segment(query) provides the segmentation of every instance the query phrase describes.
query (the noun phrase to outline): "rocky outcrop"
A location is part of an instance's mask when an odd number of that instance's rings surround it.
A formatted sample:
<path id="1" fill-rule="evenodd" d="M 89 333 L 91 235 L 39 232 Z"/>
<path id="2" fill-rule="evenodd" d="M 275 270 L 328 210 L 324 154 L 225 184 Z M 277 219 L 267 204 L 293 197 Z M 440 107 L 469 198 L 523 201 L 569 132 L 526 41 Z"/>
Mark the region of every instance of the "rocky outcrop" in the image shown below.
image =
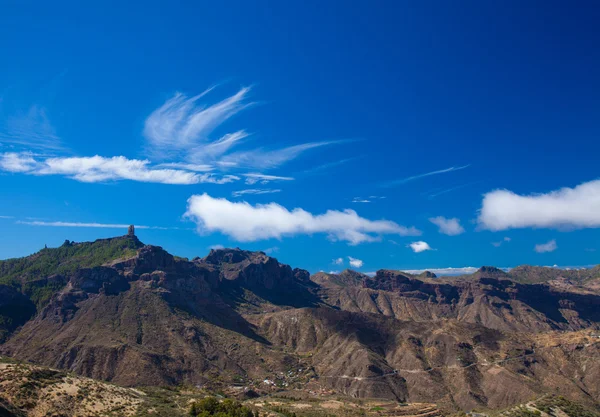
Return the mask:
<path id="1" fill-rule="evenodd" d="M 548 283 L 532 285 L 520 283 L 498 268 L 484 267 L 472 276 L 439 279 L 433 274 L 414 275 L 398 271 L 380 270 L 372 277 L 348 269 L 338 274 L 317 273 L 311 277 L 307 271 L 285 265 L 264 253 L 230 249 L 213 250 L 204 258 L 176 258 L 158 246 L 143 245 L 134 235 L 91 243 L 79 243 L 55 250 L 46 249 L 24 260 L 0 264 L 0 272 L 15 279 L 35 295 L 51 288 L 47 301 L 41 302 L 38 314 L 29 298 L 11 287 L 0 286 L 0 313 L 16 319 L 4 335 L 14 332 L 0 347 L 0 353 L 88 376 L 127 385 L 205 384 L 216 380 L 226 384 L 241 378 L 259 383 L 276 375 L 287 375 L 291 367 L 309 370 L 300 384 L 311 383 L 349 396 L 386 398 L 400 401 L 435 402 L 465 409 L 509 406 L 548 392 L 557 392 L 584 401 L 600 401 L 600 390 L 595 383 L 600 376 L 600 345 L 582 333 L 600 326 L 600 296 L 591 291 L 578 291 Z M 36 271 L 57 258 L 59 267 L 36 277 Z M 24 314 L 14 316 L 15 306 L 22 306 Z"/>

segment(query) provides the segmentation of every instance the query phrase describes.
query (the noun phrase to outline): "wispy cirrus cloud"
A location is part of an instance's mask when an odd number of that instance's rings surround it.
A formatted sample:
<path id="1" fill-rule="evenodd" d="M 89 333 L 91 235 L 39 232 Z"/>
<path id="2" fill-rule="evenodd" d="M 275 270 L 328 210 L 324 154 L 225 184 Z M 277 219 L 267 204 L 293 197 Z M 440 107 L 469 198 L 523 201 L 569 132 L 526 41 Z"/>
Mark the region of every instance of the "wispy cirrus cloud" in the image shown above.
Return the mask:
<path id="1" fill-rule="evenodd" d="M 257 195 L 278 193 L 282 191 L 281 189 L 244 189 L 246 190 L 233 191 L 232 194 L 235 197 L 239 197 L 243 195 L 247 195 L 252 194 Z"/>
<path id="2" fill-rule="evenodd" d="M 55 221 L 51 222 L 43 221 L 17 221 L 18 224 L 33 226 L 52 227 L 69 227 L 92 228 L 99 228 L 122 229 L 127 230 L 130 225 L 124 224 L 96 223 L 94 222 L 89 223 L 81 222 L 73 222 Z M 135 225 L 135 228 L 140 229 L 167 230 L 179 230 L 182 228 L 176 227 L 146 226 L 145 225 Z"/>
<path id="3" fill-rule="evenodd" d="M 229 118 L 254 104 L 246 101 L 247 96 L 250 91 L 250 87 L 243 87 L 237 93 L 209 106 L 198 102 L 215 88 L 213 87 L 200 94 L 190 97 L 178 92 L 161 106 L 152 112 L 145 122 L 143 133 L 151 145 L 151 151 L 159 151 L 158 157 L 164 157 L 164 151 L 171 154 L 181 151 L 187 154 L 200 144 L 209 140 L 208 136 L 220 125 Z M 220 142 L 232 144 L 231 135 L 228 139 L 224 139 Z M 217 148 L 219 142 L 215 142 Z"/>
<path id="4" fill-rule="evenodd" d="M 143 133 L 147 142 L 146 149 L 149 159 L 130 159 L 124 156 L 103 157 L 99 156 L 61 156 L 62 149 L 43 109 L 33 107 L 27 117 L 10 119 L 6 129 L 0 131 L 0 140 L 30 146 L 30 151 L 0 153 L 0 171 L 33 175 L 60 175 L 82 182 L 99 182 L 123 180 L 168 184 L 194 184 L 203 183 L 224 184 L 244 178 L 247 184 L 265 184 L 271 181 L 290 181 L 292 177 L 268 175 L 261 172 L 234 175 L 242 170 L 269 170 L 280 166 L 298 157 L 305 151 L 341 142 L 337 141 L 326 141 L 303 143 L 281 148 L 275 148 L 256 143 L 249 149 L 239 149 L 250 135 L 242 128 L 213 138 L 216 130 L 235 115 L 256 103 L 249 100 L 250 87 L 243 87 L 232 95 L 216 102 L 208 102 L 208 96 L 215 88 L 210 88 L 202 93 L 191 97 L 178 92 L 150 114 L 144 124 Z M 34 154 L 31 150 L 39 148 L 51 150 L 53 155 Z"/>
<path id="5" fill-rule="evenodd" d="M 396 186 L 400 185 L 419 179 L 435 175 L 438 175 L 452 172 L 468 168 L 470 164 L 462 166 L 455 166 L 444 169 L 438 170 L 416 175 L 411 176 L 400 179 L 389 181 L 380 185 L 387 188 Z"/>
<path id="6" fill-rule="evenodd" d="M 82 182 L 90 183 L 125 180 L 153 183 L 172 184 L 190 184 L 207 183 L 222 184 L 239 180 L 239 177 L 231 175 L 218 176 L 211 174 L 200 174 L 188 171 L 153 167 L 149 160 L 142 160 L 128 159 L 122 156 L 106 158 L 97 155 L 92 157 L 57 157 L 36 159 L 31 154 L 5 153 L 0 155 L 0 169 L 10 172 L 41 176 L 46 175 L 61 175 Z"/>
<path id="7" fill-rule="evenodd" d="M 494 242 L 491 242 L 491 243 L 494 247 L 498 247 L 502 246 L 503 243 L 507 243 L 511 241 L 511 238 L 507 237 L 504 237 L 503 240 Z"/>
<path id="8" fill-rule="evenodd" d="M 425 193 L 429 199 L 433 199 L 437 197 L 466 187 L 477 184 L 483 182 L 481 181 L 477 181 L 473 182 L 462 184 L 452 187 L 443 189 L 439 189 L 430 191 L 427 193 Z"/>
<path id="9" fill-rule="evenodd" d="M 30 149 L 57 151 L 63 151 L 64 147 L 54 128 L 50 122 L 45 108 L 35 105 L 29 108 L 27 112 L 17 114 L 8 118 L 0 129 L 0 142 L 27 147 Z"/>
<path id="10" fill-rule="evenodd" d="M 361 217 L 353 210 L 336 211 L 332 210 L 316 215 L 300 208 L 290 210 L 276 203 L 252 205 L 246 202 L 233 202 L 223 198 L 214 198 L 205 193 L 201 195 L 194 195 L 188 201 L 188 207 L 184 216 L 196 223 L 200 233 L 208 233 L 219 232 L 229 236 L 239 241 L 256 241 L 274 238 L 280 240 L 283 236 L 304 235 L 311 235 L 317 233 L 327 234 L 332 240 L 345 241 L 353 245 L 379 240 L 381 235 L 387 234 L 406 235 L 419 235 L 420 231 L 413 227 L 402 226 L 392 221 L 384 220 L 371 220 Z"/>
<path id="11" fill-rule="evenodd" d="M 234 152 L 224 156 L 217 163 L 220 167 L 229 168 L 264 169 L 266 170 L 276 168 L 296 158 L 306 151 L 316 148 L 339 143 L 343 141 L 323 141 L 321 142 L 314 142 L 291 146 L 279 149 L 271 150 L 261 148 L 245 151 Z"/>
<path id="12" fill-rule="evenodd" d="M 207 104 L 206 101 L 213 88 L 195 96 L 189 97 L 182 93 L 177 93 L 157 109 L 153 111 L 146 120 L 143 132 L 148 141 L 148 152 L 152 157 L 164 159 L 179 159 L 191 164 L 209 165 L 221 170 L 244 169 L 261 169 L 266 170 L 276 168 L 297 157 L 305 151 L 334 143 L 330 141 L 304 143 L 277 149 L 261 146 L 243 150 L 236 150 L 249 135 L 245 130 L 238 130 L 224 135 L 217 139 L 212 138 L 212 133 L 226 121 L 238 113 L 256 104 L 248 99 L 251 87 L 243 87 L 236 93 L 214 104 Z"/>
<path id="13" fill-rule="evenodd" d="M 258 183 L 262 184 L 266 184 L 272 181 L 291 181 L 295 178 L 281 176 L 269 175 L 258 173 L 248 173 L 246 174 L 241 174 L 246 178 L 245 183 L 249 185 Z"/>
<path id="14" fill-rule="evenodd" d="M 360 157 L 351 157 L 353 158 L 348 158 L 335 161 L 316 166 L 307 170 L 303 171 L 302 174 L 306 175 L 310 175 L 319 173 L 330 169 L 347 163 L 362 158 Z"/>

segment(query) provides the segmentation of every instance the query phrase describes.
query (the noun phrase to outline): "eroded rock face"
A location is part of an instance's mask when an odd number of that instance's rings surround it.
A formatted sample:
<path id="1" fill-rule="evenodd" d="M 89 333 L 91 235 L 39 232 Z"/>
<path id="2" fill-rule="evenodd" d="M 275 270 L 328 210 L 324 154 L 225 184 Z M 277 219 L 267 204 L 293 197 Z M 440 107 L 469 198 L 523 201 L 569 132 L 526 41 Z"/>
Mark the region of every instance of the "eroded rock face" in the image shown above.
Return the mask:
<path id="1" fill-rule="evenodd" d="M 35 316 L 22 319 L 23 327 L 0 347 L 1 353 L 125 385 L 150 385 L 203 384 L 217 376 L 223 379 L 241 377 L 261 381 L 300 363 L 319 378 L 312 381 L 349 396 L 389 398 L 401 401 L 446 402 L 469 409 L 480 407 L 505 407 L 557 389 L 564 394 L 600 401 L 600 388 L 594 386 L 600 376 L 600 347 L 573 331 L 573 336 L 556 339 L 565 333 L 552 331 L 597 328 L 600 323 L 600 296 L 591 293 L 567 291 L 547 284 L 529 285 L 518 283 L 496 268 L 483 268 L 471 277 L 437 278 L 432 274 L 412 275 L 398 271 L 380 270 L 372 277 L 348 269 L 338 274 L 317 273 L 311 277 L 307 271 L 279 263 L 264 253 L 229 249 L 211 251 L 208 256 L 190 261 L 174 257 L 158 246 L 144 246 L 135 238 L 134 251 L 98 266 L 40 278 L 39 283 L 57 282 L 57 290 L 46 307 Z M 20 293 L 0 287 L 0 314 L 5 306 L 29 302 Z"/>
<path id="2" fill-rule="evenodd" d="M 219 276 L 222 281 L 230 281 L 249 288 L 259 288 L 271 290 L 281 287 L 292 285 L 296 282 L 302 282 L 307 283 L 311 277 L 307 270 L 296 269 L 292 270 L 290 266 L 279 263 L 275 258 L 272 258 L 262 252 L 255 252 L 245 251 L 238 249 L 212 249 L 208 256 L 196 262 L 203 264 L 210 265 L 219 269 Z"/>

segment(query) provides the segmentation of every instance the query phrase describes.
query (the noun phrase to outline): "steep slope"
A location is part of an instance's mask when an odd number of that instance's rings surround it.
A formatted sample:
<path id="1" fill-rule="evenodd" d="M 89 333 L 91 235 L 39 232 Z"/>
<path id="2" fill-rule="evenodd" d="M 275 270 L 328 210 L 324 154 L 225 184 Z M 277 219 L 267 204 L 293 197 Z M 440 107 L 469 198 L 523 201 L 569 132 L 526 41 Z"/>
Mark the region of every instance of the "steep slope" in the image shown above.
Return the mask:
<path id="1" fill-rule="evenodd" d="M 295 289 L 293 283 L 307 275 L 280 265 L 272 259 L 253 255 L 237 265 L 237 274 L 232 268 L 217 270 L 212 262 L 217 254 L 212 254 L 211 259 L 191 262 L 176 259 L 158 247 L 143 246 L 134 257 L 103 266 L 79 269 L 72 274 L 65 288 L 53 296 L 48 305 L 1 348 L 5 354 L 59 368 L 68 369 L 89 377 L 113 381 L 123 385 L 174 385 L 182 383 L 203 384 L 211 378 L 232 379 L 239 376 L 264 377 L 271 368 L 282 367 L 286 356 L 278 352 L 268 354 L 269 361 L 262 358 L 269 345 L 232 306 L 250 303 L 243 297 L 248 285 L 255 287 L 264 284 L 279 286 L 285 284 L 286 291 Z M 262 268 L 270 272 L 266 277 L 285 280 L 282 282 L 256 282 L 252 279 L 261 276 L 255 271 Z M 278 277 L 273 275 L 273 268 L 282 273 Z M 256 309 L 260 306 L 255 295 Z"/>
<path id="2" fill-rule="evenodd" d="M 568 280 L 580 284 L 593 279 L 600 278 L 600 265 L 593 268 L 569 269 L 564 269 L 524 265 L 511 269 L 509 273 L 510 278 L 521 283 L 541 283 L 561 279 Z"/>
<path id="3" fill-rule="evenodd" d="M 421 323 L 397 320 L 379 315 L 345 312 L 328 309 L 300 309 L 269 314 L 261 319 L 260 326 L 272 343 L 285 345 L 299 353 L 312 355 L 314 365 L 322 383 L 348 395 L 356 397 L 394 398 L 400 401 L 431 402 L 468 410 L 484 407 L 496 408 L 527 401 L 546 392 L 558 392 L 576 400 L 589 403 L 600 401 L 600 388 L 596 382 L 600 375 L 600 341 L 594 341 L 582 333 L 564 334 L 560 344 L 548 343 L 554 335 L 507 334 L 478 325 L 448 321 Z"/>
<path id="4" fill-rule="evenodd" d="M 172 256 L 161 248 L 142 244 L 134 235 L 82 244 L 69 243 L 58 249 L 46 249 L 30 257 L 1 264 L 5 287 L 0 286 L 0 312 L 13 321 L 3 321 L 5 340 L 0 352 L 14 357 L 127 386 L 184 384 L 221 387 L 240 382 L 269 391 L 288 387 L 330 390 L 350 396 L 442 403 L 449 408 L 505 407 L 525 402 L 549 392 L 560 392 L 580 402 L 600 402 L 596 381 L 600 377 L 598 340 L 581 333 L 600 327 L 600 296 L 590 291 L 575 291 L 549 284 L 520 284 L 498 268 L 485 267 L 471 277 L 439 278 L 432 274 L 414 275 L 382 269 L 372 277 L 348 270 L 338 274 L 319 273 L 310 277 L 308 271 L 292 268 L 263 253 L 231 249 L 212 250 L 206 257 L 188 260 Z M 30 284 L 39 282 L 46 295 L 34 298 Z"/>
<path id="5" fill-rule="evenodd" d="M 340 285 L 335 277 L 330 277 L 320 288 L 321 297 L 332 306 L 350 311 L 358 311 L 383 314 L 401 319 L 408 319 L 418 321 L 426 321 L 451 318 L 470 323 L 477 323 L 493 329 L 509 331 L 544 331 L 554 329 L 576 329 L 590 327 L 597 327 L 600 322 L 600 296 L 595 294 L 582 294 L 560 290 L 550 285 L 523 285 L 508 279 L 486 278 L 482 277 L 475 279 L 417 279 L 398 271 L 379 270 L 374 277 L 368 277 L 353 285 Z"/>

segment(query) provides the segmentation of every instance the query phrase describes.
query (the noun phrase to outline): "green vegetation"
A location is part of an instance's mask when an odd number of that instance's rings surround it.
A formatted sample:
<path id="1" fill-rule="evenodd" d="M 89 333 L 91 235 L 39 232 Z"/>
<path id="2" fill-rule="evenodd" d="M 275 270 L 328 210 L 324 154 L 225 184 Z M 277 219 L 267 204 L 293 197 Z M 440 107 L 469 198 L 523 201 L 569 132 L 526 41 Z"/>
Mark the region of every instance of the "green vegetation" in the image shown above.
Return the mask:
<path id="1" fill-rule="evenodd" d="M 252 410 L 242 405 L 238 402 L 233 400 L 227 399 L 220 401 L 213 397 L 207 397 L 193 404 L 192 405 L 189 414 L 190 416 L 199 417 L 208 417 L 212 416 L 219 417 L 258 417 L 258 413 L 254 414 Z"/>
<path id="2" fill-rule="evenodd" d="M 103 239 L 92 242 L 79 243 L 75 244 L 67 241 L 59 248 L 45 248 L 29 257 L 0 261 L 0 284 L 8 285 L 27 295 L 39 309 L 43 307 L 54 293 L 59 290 L 66 284 L 66 280 L 58 278 L 49 280 L 47 278 L 53 275 L 68 275 L 80 268 L 87 268 L 101 265 L 112 260 L 135 255 L 137 249 L 144 245 L 137 239 L 125 236 L 109 239 Z"/>
<path id="3" fill-rule="evenodd" d="M 561 396 L 548 396 L 536 401 L 535 406 L 538 409 L 552 416 L 556 416 L 560 415 L 554 411 L 558 408 L 571 417 L 599 417 L 600 413 L 589 410 L 581 405 L 568 400 Z"/>
<path id="4" fill-rule="evenodd" d="M 511 410 L 505 414 L 508 417 L 541 417 L 541 412 L 537 410 L 531 410 L 523 406 L 519 406 L 518 408 Z"/>

